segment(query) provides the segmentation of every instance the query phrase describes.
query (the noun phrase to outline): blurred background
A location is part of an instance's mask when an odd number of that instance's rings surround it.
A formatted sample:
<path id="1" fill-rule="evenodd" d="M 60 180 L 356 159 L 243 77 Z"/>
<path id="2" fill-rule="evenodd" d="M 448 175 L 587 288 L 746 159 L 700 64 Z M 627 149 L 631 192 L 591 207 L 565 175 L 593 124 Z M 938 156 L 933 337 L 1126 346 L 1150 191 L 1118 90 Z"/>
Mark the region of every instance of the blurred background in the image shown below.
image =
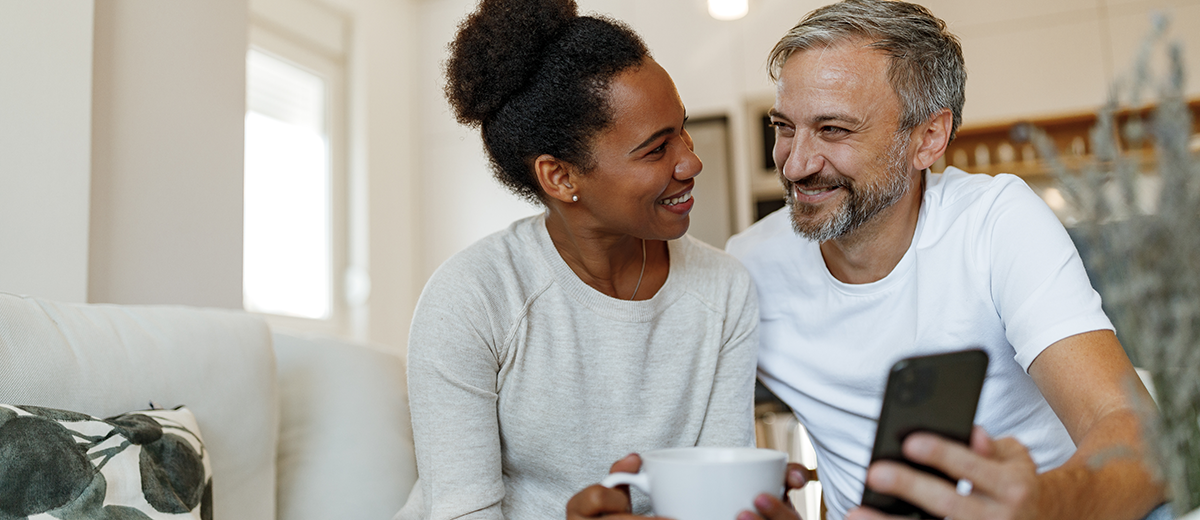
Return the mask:
<path id="1" fill-rule="evenodd" d="M 403 353 L 410 317 L 426 279 L 447 257 L 514 220 L 540 211 L 504 191 L 492 178 L 476 132 L 456 125 L 441 94 L 441 65 L 458 22 L 475 7 L 470 0 L 0 0 L 0 290 L 76 302 L 197 305 L 258 311 L 280 326 L 368 340 Z M 1170 16 L 1171 34 L 1185 43 L 1190 100 L 1200 98 L 1200 0 L 931 0 L 923 2 L 962 39 L 969 75 L 963 131 L 938 171 L 950 163 L 970 171 L 1019 173 L 1071 224 L 1060 198 L 1031 150 L 1007 137 L 1013 122 L 1032 121 L 1050 129 L 1069 156 L 1084 157 L 1090 115 L 1131 61 L 1156 11 Z M 716 20 L 704 0 L 580 0 L 581 10 L 623 19 L 643 36 L 655 57 L 673 76 L 691 117 L 689 126 L 706 167 L 698 179 L 692 234 L 716 246 L 780 204 L 781 194 L 770 163 L 770 137 L 761 120 L 774 95 L 765 73 L 766 55 L 779 37 L 809 11 L 828 2 L 808 0 L 749 0 L 746 14 L 734 20 Z"/>

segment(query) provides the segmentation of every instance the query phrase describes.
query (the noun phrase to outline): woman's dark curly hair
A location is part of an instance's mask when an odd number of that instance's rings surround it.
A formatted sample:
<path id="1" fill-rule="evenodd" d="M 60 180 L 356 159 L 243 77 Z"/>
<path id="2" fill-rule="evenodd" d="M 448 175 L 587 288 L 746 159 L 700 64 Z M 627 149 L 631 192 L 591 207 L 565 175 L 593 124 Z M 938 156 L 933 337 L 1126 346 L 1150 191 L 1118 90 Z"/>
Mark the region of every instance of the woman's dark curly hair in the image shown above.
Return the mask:
<path id="1" fill-rule="evenodd" d="M 444 91 L 460 123 L 481 128 L 481 133 L 497 179 L 518 195 L 534 202 L 542 201 L 541 190 L 532 170 L 533 160 L 544 153 L 554 156 L 586 172 L 594 167 L 591 148 L 594 137 L 611 124 L 613 115 L 607 99 L 608 86 L 615 75 L 639 64 L 650 54 L 640 36 L 620 22 L 602 17 L 578 16 L 575 0 L 482 0 L 476 11 L 460 24 L 456 38 L 450 45 L 451 56 L 446 64 L 447 83 Z"/>

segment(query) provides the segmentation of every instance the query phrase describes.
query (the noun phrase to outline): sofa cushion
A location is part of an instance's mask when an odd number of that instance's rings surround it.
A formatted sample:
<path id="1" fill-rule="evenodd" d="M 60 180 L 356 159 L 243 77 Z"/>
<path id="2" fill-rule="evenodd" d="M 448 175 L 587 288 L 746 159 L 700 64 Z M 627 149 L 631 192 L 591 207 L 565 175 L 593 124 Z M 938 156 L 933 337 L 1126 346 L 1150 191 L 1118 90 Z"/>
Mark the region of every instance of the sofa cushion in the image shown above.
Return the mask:
<path id="1" fill-rule="evenodd" d="M 215 519 L 275 520 L 275 449 L 278 433 L 278 407 L 270 332 L 263 321 L 243 312 L 168 306 L 133 306 L 70 304 L 0 293 L 0 401 L 76 411 L 103 418 L 146 407 L 148 400 L 165 407 L 187 405 L 203 428 L 205 444 L 211 455 Z"/>
<path id="2" fill-rule="evenodd" d="M 19 518 L 46 513 L 56 518 L 148 518 L 156 520 L 212 520 L 212 483 L 209 457 L 193 415 L 185 408 L 131 412 L 104 420 L 76 412 L 29 406 L 0 405 L 0 518 Z"/>
<path id="3" fill-rule="evenodd" d="M 274 335 L 281 403 L 281 428 L 278 465 L 278 510 L 280 518 L 299 520 L 353 519 L 358 520 L 391 520 L 404 503 L 416 477 L 403 362 L 400 357 L 372 347 L 321 337 L 278 332 Z"/>

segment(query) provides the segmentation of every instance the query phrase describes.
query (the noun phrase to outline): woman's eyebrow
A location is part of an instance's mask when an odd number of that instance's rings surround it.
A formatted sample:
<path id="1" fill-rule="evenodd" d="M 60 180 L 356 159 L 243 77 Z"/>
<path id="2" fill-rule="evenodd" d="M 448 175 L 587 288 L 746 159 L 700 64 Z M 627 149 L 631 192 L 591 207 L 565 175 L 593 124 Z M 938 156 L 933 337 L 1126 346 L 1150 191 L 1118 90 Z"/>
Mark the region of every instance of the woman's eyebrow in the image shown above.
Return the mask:
<path id="1" fill-rule="evenodd" d="M 642 149 L 648 146 L 661 137 L 665 135 L 670 135 L 678 131 L 678 129 L 673 127 L 667 127 L 656 132 L 629 152 L 629 154 L 633 154 Z"/>

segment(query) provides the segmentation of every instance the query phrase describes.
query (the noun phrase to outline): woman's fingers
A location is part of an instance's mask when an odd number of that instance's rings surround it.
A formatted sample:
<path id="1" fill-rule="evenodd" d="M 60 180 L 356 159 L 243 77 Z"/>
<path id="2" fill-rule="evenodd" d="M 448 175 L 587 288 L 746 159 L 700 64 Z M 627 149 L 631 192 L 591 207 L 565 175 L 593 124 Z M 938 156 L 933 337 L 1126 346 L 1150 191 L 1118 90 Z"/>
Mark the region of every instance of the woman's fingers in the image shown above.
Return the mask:
<path id="1" fill-rule="evenodd" d="M 631 453 L 613 464 L 610 468 L 610 473 L 616 473 L 620 472 L 631 473 L 637 473 L 640 469 L 641 462 L 639 454 Z"/>
<path id="2" fill-rule="evenodd" d="M 571 498 L 567 504 L 567 519 L 572 520 L 580 520 L 596 518 L 602 516 L 615 514 L 630 513 L 630 503 L 628 495 L 620 490 L 609 488 L 596 484 L 584 489 Z"/>
<path id="3" fill-rule="evenodd" d="M 792 506 L 769 494 L 762 494 L 755 498 L 754 503 L 757 510 L 757 514 L 749 511 L 744 511 L 738 515 L 737 520 L 802 520 L 798 513 Z"/>

